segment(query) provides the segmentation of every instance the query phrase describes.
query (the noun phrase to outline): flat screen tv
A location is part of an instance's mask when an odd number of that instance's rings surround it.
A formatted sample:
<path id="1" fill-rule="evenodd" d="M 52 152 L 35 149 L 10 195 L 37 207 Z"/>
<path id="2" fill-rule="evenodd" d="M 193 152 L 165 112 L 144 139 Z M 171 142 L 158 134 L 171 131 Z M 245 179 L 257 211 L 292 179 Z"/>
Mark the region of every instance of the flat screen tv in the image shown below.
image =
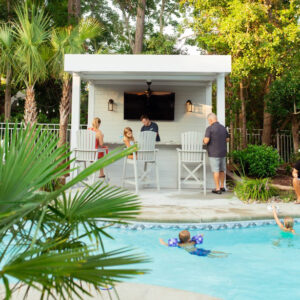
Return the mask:
<path id="1" fill-rule="evenodd" d="M 154 94 L 148 96 L 146 94 L 136 93 L 130 93 L 124 92 L 124 119 L 129 120 L 139 120 L 141 115 L 146 114 L 152 120 L 165 120 L 170 121 L 174 120 L 175 93 L 161 93 L 160 95 Z"/>

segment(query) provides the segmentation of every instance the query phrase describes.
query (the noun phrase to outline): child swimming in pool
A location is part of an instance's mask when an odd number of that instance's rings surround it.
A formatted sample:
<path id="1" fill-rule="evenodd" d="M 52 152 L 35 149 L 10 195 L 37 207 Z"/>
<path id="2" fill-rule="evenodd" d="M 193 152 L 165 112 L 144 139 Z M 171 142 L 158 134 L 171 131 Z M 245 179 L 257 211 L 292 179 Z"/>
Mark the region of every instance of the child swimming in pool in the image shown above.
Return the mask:
<path id="1" fill-rule="evenodd" d="M 179 240 L 178 247 L 183 249 L 190 253 L 190 254 L 200 256 L 205 256 L 213 258 L 218 257 L 227 257 L 228 255 L 229 254 L 223 252 L 217 251 L 206 250 L 201 248 L 198 248 L 195 246 L 196 242 L 191 240 L 190 232 L 188 230 L 184 230 L 179 233 Z M 168 243 L 164 242 L 163 239 L 160 239 L 160 242 L 162 245 L 169 246 Z"/>
<path id="2" fill-rule="evenodd" d="M 284 224 L 282 224 L 277 215 L 275 206 L 272 206 L 273 210 L 273 212 L 274 218 L 277 224 L 282 231 L 286 232 L 290 232 L 294 234 L 295 234 L 295 230 L 293 228 L 294 224 L 294 220 L 293 218 L 288 216 L 284 218 Z"/>

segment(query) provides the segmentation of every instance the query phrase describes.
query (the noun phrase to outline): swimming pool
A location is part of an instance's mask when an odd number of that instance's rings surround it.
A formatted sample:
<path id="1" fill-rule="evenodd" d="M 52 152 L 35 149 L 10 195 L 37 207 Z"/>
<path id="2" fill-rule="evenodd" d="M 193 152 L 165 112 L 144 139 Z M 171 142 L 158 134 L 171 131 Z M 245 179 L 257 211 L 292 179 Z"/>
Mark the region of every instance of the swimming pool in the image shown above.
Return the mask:
<path id="1" fill-rule="evenodd" d="M 292 300 L 300 299 L 300 284 L 299 280 L 300 270 L 300 236 L 295 236 L 280 233 L 278 227 L 274 225 L 260 227 L 218 230 L 204 230 L 190 229 L 192 235 L 200 232 L 204 232 L 204 243 L 201 248 L 227 252 L 231 254 L 226 258 L 210 258 L 191 255 L 179 248 L 170 248 L 160 245 L 158 240 L 161 236 L 165 241 L 170 237 L 177 237 L 178 233 L 184 226 L 180 228 L 162 228 L 155 226 L 151 229 L 135 230 L 123 228 L 110 228 L 108 231 L 117 241 L 106 240 L 106 250 L 115 249 L 117 245 L 121 247 L 126 246 L 134 247 L 151 258 L 152 262 L 142 266 L 151 270 L 149 274 L 136 277 L 131 281 L 140 283 L 151 284 L 192 291 L 230 300 L 287 299 Z M 295 230 L 300 233 L 300 224 L 295 224 Z"/>

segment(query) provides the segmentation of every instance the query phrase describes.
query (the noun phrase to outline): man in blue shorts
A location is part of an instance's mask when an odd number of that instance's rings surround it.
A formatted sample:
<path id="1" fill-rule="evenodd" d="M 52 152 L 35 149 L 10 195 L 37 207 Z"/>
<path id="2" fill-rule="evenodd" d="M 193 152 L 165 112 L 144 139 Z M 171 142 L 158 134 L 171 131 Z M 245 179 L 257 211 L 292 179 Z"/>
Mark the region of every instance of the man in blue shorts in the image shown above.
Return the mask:
<path id="1" fill-rule="evenodd" d="M 210 126 L 206 130 L 204 139 L 203 143 L 207 145 L 207 150 L 212 172 L 214 177 L 215 187 L 216 188 L 211 191 L 216 194 L 221 194 L 226 191 L 224 186 L 225 178 L 226 165 L 227 143 L 229 140 L 229 135 L 225 127 L 218 122 L 217 117 L 214 113 L 210 113 L 207 118 Z"/>

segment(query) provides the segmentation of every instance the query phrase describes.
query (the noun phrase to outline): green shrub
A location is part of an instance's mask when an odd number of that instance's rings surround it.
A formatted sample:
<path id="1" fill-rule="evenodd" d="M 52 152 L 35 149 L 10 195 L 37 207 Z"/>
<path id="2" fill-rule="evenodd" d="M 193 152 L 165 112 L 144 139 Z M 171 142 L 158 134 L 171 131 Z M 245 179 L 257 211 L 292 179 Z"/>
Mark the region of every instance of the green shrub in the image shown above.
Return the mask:
<path id="1" fill-rule="evenodd" d="M 269 180 L 268 178 L 258 179 L 252 179 L 245 177 L 243 177 L 241 181 L 237 183 L 234 190 L 239 199 L 244 200 L 242 201 L 250 202 L 257 201 L 266 202 L 272 197 L 278 194 L 278 191 L 269 184 Z"/>
<path id="2" fill-rule="evenodd" d="M 250 176 L 261 178 L 271 177 L 275 175 L 277 169 L 281 163 L 281 160 L 277 150 L 272 147 L 264 145 L 249 145 L 246 149 L 234 151 L 232 153 L 233 161 L 241 166 L 244 174 Z"/>
<path id="3" fill-rule="evenodd" d="M 299 160 L 300 160 L 300 148 L 297 153 L 293 153 L 290 158 L 290 163 L 293 164 Z"/>

